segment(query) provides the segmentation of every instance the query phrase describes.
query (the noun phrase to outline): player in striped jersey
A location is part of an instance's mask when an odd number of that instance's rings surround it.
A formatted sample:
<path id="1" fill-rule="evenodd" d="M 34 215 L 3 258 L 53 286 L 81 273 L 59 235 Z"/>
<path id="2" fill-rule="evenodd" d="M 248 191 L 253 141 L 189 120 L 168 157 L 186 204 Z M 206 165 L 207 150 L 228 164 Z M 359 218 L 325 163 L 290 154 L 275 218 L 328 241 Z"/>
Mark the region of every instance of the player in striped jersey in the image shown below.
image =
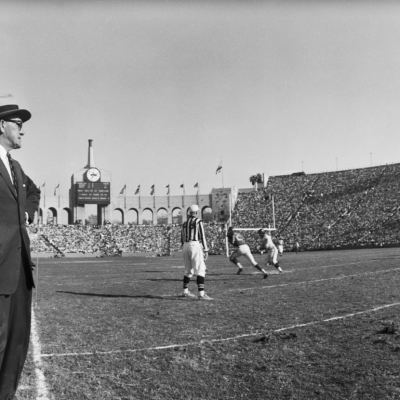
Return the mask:
<path id="1" fill-rule="evenodd" d="M 267 263 L 268 266 L 271 262 L 275 268 L 281 273 L 283 272 L 283 271 L 279 265 L 278 258 L 278 251 L 274 243 L 273 242 L 271 235 L 269 235 L 267 231 L 263 229 L 259 229 L 258 233 L 261 239 L 261 244 L 260 249 L 265 250 L 268 252 Z"/>
<path id="2" fill-rule="evenodd" d="M 197 297 L 193 294 L 189 292 L 188 286 L 193 275 L 197 275 L 197 283 L 199 295 L 198 300 L 214 300 L 205 293 L 204 288 L 206 269 L 205 261 L 208 257 L 208 249 L 204 232 L 203 221 L 196 216 L 199 211 L 199 207 L 195 205 L 190 206 L 188 219 L 183 223 L 181 233 L 181 240 L 184 258 L 185 272 L 183 282 L 183 297 Z"/>
<path id="3" fill-rule="evenodd" d="M 238 266 L 237 275 L 241 274 L 243 270 L 242 266 L 237 259 L 242 256 L 244 256 L 251 262 L 253 266 L 264 274 L 264 278 L 265 280 L 268 276 L 267 272 L 258 265 L 253 256 L 249 247 L 246 243 L 243 236 L 239 233 L 234 232 L 234 228 L 229 226 L 227 235 L 229 243 L 230 243 L 237 249 L 231 254 L 230 259 L 231 262 Z"/>

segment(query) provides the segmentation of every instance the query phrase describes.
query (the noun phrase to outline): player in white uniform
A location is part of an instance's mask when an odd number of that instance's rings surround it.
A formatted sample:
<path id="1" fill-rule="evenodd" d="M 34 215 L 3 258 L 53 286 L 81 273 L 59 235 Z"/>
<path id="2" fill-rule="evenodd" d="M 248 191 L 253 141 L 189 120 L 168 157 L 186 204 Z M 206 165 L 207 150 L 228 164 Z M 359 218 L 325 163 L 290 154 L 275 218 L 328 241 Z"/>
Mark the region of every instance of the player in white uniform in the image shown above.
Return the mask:
<path id="1" fill-rule="evenodd" d="M 278 241 L 278 247 L 279 255 L 282 256 L 283 256 L 283 245 L 284 243 L 282 238 L 281 237 Z"/>
<path id="2" fill-rule="evenodd" d="M 267 272 L 258 265 L 253 256 L 249 247 L 246 243 L 243 236 L 239 233 L 235 233 L 233 227 L 230 227 L 227 234 L 228 240 L 236 249 L 230 256 L 230 261 L 239 267 L 238 268 L 237 275 L 241 274 L 243 270 L 242 266 L 237 259 L 242 256 L 245 256 L 251 263 L 254 267 L 263 273 L 264 280 L 268 277 Z"/>
<path id="3" fill-rule="evenodd" d="M 182 224 L 181 237 L 185 268 L 183 283 L 183 297 L 197 297 L 188 291 L 188 286 L 193 275 L 197 275 L 197 283 L 199 295 L 198 300 L 214 300 L 204 292 L 204 287 L 206 271 L 205 261 L 208 257 L 208 249 L 205 237 L 204 230 L 203 221 L 196 216 L 200 208 L 196 205 L 191 205 L 189 211 L 188 219 Z"/>
<path id="4" fill-rule="evenodd" d="M 262 229 L 261 228 L 258 232 L 258 233 L 261 239 L 261 244 L 260 249 L 265 249 L 268 253 L 267 261 L 267 265 L 271 263 L 281 274 L 283 271 L 279 265 L 278 258 L 278 251 L 274 243 L 273 243 L 271 235 L 269 235 L 267 231 Z"/>

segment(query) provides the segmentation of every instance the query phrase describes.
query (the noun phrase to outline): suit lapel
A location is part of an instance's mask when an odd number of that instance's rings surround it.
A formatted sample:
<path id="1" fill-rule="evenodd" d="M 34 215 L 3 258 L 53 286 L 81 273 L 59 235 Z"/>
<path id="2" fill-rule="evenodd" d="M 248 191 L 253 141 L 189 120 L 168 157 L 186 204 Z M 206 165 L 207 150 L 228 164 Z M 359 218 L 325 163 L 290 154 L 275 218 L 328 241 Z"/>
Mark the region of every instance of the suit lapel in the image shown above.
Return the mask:
<path id="1" fill-rule="evenodd" d="M 8 171 L 3 162 L 4 161 L 0 159 L 0 174 L 4 179 L 12 193 L 16 200 L 17 200 L 17 195 L 16 197 L 15 189 L 12 182 L 9 174 Z M 18 180 L 18 177 L 17 178 Z"/>

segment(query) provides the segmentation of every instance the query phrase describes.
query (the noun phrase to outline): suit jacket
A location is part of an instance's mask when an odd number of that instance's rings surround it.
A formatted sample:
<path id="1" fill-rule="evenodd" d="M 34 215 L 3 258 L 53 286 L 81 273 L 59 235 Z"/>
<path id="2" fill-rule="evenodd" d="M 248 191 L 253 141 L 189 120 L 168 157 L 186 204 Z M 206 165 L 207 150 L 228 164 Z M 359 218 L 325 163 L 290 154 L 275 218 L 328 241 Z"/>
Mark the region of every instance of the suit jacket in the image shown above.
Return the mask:
<path id="1" fill-rule="evenodd" d="M 13 160 L 17 183 L 18 196 L 16 196 L 14 187 L 9 174 L 2 160 L 0 158 L 0 295 L 5 295 L 12 294 L 16 289 L 20 272 L 21 256 L 25 264 L 25 270 L 27 274 L 28 284 L 34 288 L 34 282 L 31 267 L 30 242 L 25 223 L 25 211 L 29 216 L 29 221 L 33 222 L 34 214 L 38 209 L 40 198 L 40 191 L 29 177 L 25 174 L 20 165 L 17 161 Z"/>

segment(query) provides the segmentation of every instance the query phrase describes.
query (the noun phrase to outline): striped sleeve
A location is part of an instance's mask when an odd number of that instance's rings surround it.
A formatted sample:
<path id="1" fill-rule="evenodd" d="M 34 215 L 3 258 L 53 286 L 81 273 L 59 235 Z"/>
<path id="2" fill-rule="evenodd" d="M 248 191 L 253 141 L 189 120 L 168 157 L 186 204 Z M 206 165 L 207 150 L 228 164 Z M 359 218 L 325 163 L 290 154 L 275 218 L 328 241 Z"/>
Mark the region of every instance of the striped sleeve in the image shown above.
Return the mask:
<path id="1" fill-rule="evenodd" d="M 182 224 L 181 235 L 181 244 L 183 245 L 186 241 L 186 231 L 187 221 Z"/>
<path id="2" fill-rule="evenodd" d="M 199 230 L 198 228 L 199 236 L 199 241 L 201 242 L 204 251 L 208 251 L 207 243 L 206 240 L 204 230 L 203 222 L 202 220 L 198 220 L 198 224 Z"/>

